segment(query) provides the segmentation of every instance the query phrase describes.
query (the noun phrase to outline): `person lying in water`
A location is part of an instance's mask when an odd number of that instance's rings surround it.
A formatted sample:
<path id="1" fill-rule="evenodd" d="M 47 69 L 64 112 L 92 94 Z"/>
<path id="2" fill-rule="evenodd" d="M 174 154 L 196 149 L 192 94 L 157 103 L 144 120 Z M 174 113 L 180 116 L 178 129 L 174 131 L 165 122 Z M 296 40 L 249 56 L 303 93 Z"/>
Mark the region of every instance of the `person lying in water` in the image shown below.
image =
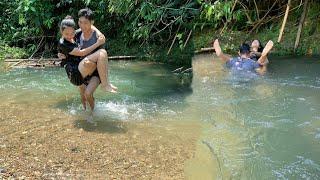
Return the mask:
<path id="1" fill-rule="evenodd" d="M 75 23 L 71 16 L 67 16 L 66 18 L 62 20 L 60 27 L 62 37 L 59 41 L 59 51 L 66 55 L 66 59 L 63 60 L 61 64 L 65 69 L 69 79 L 72 84 L 76 86 L 80 86 L 84 84 L 88 85 L 92 79 L 92 75 L 97 68 L 100 79 L 101 86 L 104 91 L 111 92 L 116 92 L 116 90 L 109 82 L 106 75 L 106 62 L 105 64 L 106 56 L 106 52 L 104 49 L 100 49 L 93 53 L 89 55 L 88 54 L 92 52 L 99 47 L 105 43 L 105 36 L 99 36 L 96 43 L 84 49 L 80 49 L 78 44 L 75 39 Z M 84 56 L 87 56 L 83 59 L 80 59 Z"/>
<path id="2" fill-rule="evenodd" d="M 256 61 L 252 60 L 250 57 L 250 46 L 247 44 L 242 44 L 239 49 L 239 56 L 233 58 L 223 53 L 220 46 L 218 39 L 216 39 L 213 44 L 213 46 L 217 55 L 221 60 L 225 61 L 228 68 L 239 71 L 256 72 L 260 74 L 259 70 L 263 65 L 264 67 L 267 57 L 268 53 L 269 53 L 273 46 L 273 42 L 269 41 L 266 45 L 261 54 L 261 57 Z"/>
<path id="3" fill-rule="evenodd" d="M 80 49 L 85 49 L 95 44 L 100 36 L 105 37 L 97 28 L 93 26 L 94 21 L 93 16 L 94 16 L 93 12 L 89 8 L 79 10 L 78 17 L 79 18 L 78 22 L 80 29 L 76 30 L 75 40 L 78 44 Z M 95 103 L 93 94 L 100 83 L 100 79 L 99 74 L 97 70 L 97 63 L 90 61 L 85 62 L 86 66 L 95 69 L 93 73 L 91 74 L 90 78 L 86 78 L 88 83 L 84 83 L 79 86 L 79 89 L 84 110 L 86 110 L 87 103 L 89 104 L 92 112 L 94 111 Z M 108 83 L 108 58 L 106 50 L 101 50 L 99 54 L 100 58 L 105 58 L 106 70 L 106 79 Z M 111 87 L 111 92 L 116 92 L 118 88 L 109 83 Z M 100 46 L 88 54 L 92 54 L 100 49 L 104 49 L 104 46 Z M 61 53 L 58 54 L 59 59 L 66 59 L 65 55 Z M 79 58 L 84 61 L 85 56 Z M 103 65 L 103 63 L 105 62 L 101 61 Z"/>
<path id="4" fill-rule="evenodd" d="M 251 43 L 250 58 L 255 61 L 259 61 L 258 60 L 261 56 L 262 52 L 264 48 L 260 40 L 256 39 L 254 39 Z M 267 57 L 266 59 L 263 66 L 259 69 L 259 73 L 262 74 L 264 74 L 267 70 L 267 66 L 269 63 L 269 61 Z"/>
<path id="5" fill-rule="evenodd" d="M 264 48 L 260 40 L 256 39 L 254 40 L 253 40 L 251 44 L 250 57 L 251 59 L 257 61 L 261 56 L 261 54 Z"/>

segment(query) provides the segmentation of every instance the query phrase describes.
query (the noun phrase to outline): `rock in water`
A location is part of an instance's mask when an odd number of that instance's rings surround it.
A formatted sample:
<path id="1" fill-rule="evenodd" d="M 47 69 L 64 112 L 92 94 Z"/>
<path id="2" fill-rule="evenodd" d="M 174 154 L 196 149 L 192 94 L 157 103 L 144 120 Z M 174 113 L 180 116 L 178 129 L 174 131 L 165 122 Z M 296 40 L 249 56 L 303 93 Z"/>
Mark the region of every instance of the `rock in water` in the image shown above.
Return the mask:
<path id="1" fill-rule="evenodd" d="M 6 169 L 5 168 L 1 168 L 0 166 L 0 173 L 6 173 Z"/>

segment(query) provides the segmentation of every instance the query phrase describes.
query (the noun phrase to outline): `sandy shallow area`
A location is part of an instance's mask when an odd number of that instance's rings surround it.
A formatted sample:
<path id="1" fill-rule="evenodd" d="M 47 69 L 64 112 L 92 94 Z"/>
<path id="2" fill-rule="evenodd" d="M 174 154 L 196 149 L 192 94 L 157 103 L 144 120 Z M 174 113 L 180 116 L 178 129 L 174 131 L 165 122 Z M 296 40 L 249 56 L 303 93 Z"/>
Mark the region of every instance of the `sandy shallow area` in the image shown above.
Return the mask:
<path id="1" fill-rule="evenodd" d="M 1 113 L 0 120 L 0 179 L 14 178 L 39 179 L 140 179 L 181 179 L 185 178 L 184 168 L 185 162 L 193 156 L 198 136 L 195 130 L 200 129 L 195 123 L 189 122 L 176 122 L 151 120 L 147 121 L 111 121 L 107 119 L 98 121 L 96 125 L 89 124 L 83 119 L 67 114 L 60 109 L 43 106 L 36 109 L 29 107 L 37 107 L 29 102 L 23 103 L 6 102 L 0 104 Z"/>

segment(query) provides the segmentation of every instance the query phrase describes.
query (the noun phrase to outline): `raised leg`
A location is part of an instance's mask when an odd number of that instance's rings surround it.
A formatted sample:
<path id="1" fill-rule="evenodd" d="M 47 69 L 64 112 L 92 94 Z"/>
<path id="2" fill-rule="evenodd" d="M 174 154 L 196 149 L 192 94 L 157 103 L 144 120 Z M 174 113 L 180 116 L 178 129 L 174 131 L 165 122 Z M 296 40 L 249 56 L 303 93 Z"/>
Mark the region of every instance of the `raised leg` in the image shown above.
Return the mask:
<path id="1" fill-rule="evenodd" d="M 83 77 L 85 77 L 93 73 L 95 69 L 94 63 L 95 64 L 98 71 L 101 82 L 101 86 L 104 91 L 115 93 L 117 88 L 110 84 L 108 80 L 107 66 L 106 61 L 107 63 L 107 52 L 103 49 L 101 49 L 88 56 L 81 61 L 79 65 L 79 70 L 81 73 Z"/>
<path id="2" fill-rule="evenodd" d="M 273 47 L 274 44 L 270 39 L 263 50 L 263 53 L 262 51 L 261 56 L 258 60 L 259 63 L 263 65 L 266 64 L 267 60 L 268 62 L 267 56 L 269 52 L 270 52 Z"/>

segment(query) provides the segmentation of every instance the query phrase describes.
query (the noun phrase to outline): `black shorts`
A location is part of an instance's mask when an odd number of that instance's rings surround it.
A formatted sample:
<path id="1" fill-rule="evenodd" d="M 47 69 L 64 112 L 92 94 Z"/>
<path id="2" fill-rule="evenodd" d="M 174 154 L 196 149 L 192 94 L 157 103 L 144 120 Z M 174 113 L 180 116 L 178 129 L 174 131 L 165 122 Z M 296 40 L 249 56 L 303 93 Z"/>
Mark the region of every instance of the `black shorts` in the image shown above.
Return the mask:
<path id="1" fill-rule="evenodd" d="M 80 86 L 81 85 L 85 82 L 84 79 L 81 74 L 78 68 L 78 64 L 66 64 L 65 67 L 66 72 L 69 79 L 72 84 L 76 86 Z"/>
<path id="2" fill-rule="evenodd" d="M 89 84 L 90 79 L 94 76 L 98 77 L 99 79 L 100 81 L 100 79 L 97 69 L 92 73 L 92 74 L 87 76 L 87 77 L 84 78 L 84 84 L 87 85 Z"/>
<path id="3" fill-rule="evenodd" d="M 67 64 L 65 67 L 66 72 L 71 83 L 76 86 L 79 86 L 83 84 L 88 85 L 89 82 L 92 77 L 95 76 L 99 78 L 100 80 L 99 75 L 97 69 L 90 75 L 86 76 L 88 77 L 83 78 L 78 68 L 78 64 Z"/>

